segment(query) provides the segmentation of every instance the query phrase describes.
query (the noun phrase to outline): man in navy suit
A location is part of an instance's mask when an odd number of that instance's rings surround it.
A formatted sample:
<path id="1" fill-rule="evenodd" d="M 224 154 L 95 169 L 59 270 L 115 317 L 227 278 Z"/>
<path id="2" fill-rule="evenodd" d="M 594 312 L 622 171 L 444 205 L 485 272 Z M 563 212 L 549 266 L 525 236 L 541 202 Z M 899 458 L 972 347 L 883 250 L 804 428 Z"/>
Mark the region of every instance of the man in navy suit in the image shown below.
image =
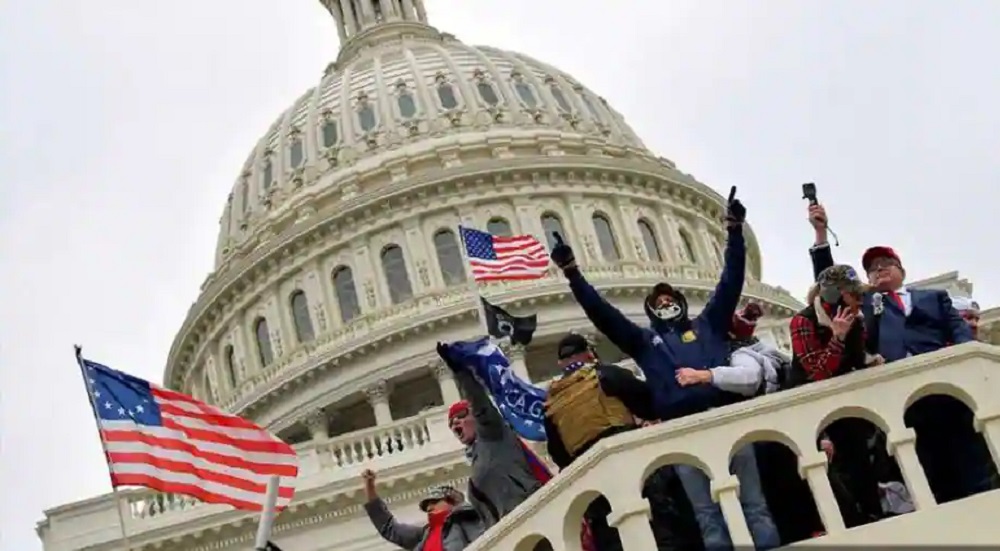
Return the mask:
<path id="1" fill-rule="evenodd" d="M 878 353 L 888 362 L 938 350 L 950 345 L 974 341 L 973 335 L 968 325 L 954 308 L 947 291 L 930 289 L 907 289 L 904 284 L 906 273 L 899 256 L 891 247 L 877 246 L 866 250 L 861 261 L 873 290 L 865 295 L 862 310 L 868 326 L 869 349 Z M 905 423 L 917 431 L 917 451 L 931 487 L 939 503 L 961 498 L 990 489 L 989 462 L 981 436 L 974 430 L 971 410 L 949 396 L 933 395 L 919 401 L 906 412 Z M 815 275 L 835 263 L 826 236 L 827 217 L 823 206 L 817 204 L 809 207 L 809 220 L 816 233 L 816 241 L 810 251 Z"/>

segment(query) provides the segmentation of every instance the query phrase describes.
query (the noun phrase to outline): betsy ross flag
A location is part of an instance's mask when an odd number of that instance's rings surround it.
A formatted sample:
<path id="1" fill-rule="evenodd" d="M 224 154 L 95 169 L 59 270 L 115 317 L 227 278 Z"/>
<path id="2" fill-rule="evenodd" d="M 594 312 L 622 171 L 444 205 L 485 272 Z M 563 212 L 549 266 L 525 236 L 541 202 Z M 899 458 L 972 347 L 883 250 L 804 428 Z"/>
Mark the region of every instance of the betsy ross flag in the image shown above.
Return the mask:
<path id="1" fill-rule="evenodd" d="M 262 509 L 269 479 L 273 476 L 281 477 L 276 508 L 281 510 L 290 503 L 294 493 L 293 483 L 298 471 L 297 456 L 292 447 L 251 422 L 224 412 L 184 394 L 161 388 L 144 380 L 77 356 L 85 377 L 104 446 L 113 486 L 142 486 L 163 492 L 188 495 L 204 502 L 227 504 L 242 510 L 258 511 Z"/>
<path id="2" fill-rule="evenodd" d="M 477 281 L 518 280 L 543 278 L 549 267 L 548 254 L 543 244 L 534 237 L 529 235 L 505 237 L 495 236 L 488 233 L 461 226 L 459 227 L 468 260 L 471 266 L 473 278 Z"/>

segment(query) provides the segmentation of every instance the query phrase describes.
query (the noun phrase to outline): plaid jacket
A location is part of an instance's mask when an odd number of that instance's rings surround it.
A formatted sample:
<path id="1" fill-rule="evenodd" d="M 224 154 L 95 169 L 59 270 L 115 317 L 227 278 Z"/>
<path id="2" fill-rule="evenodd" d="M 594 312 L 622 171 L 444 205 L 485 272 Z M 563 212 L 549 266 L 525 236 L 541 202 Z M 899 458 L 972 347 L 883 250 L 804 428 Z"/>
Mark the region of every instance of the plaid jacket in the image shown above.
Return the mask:
<path id="1" fill-rule="evenodd" d="M 803 311 L 793 317 L 790 323 L 790 332 L 793 354 L 811 382 L 831 378 L 840 371 L 845 354 L 845 342 L 834 338 L 832 330 L 821 324 Z M 866 338 L 864 323 L 860 319 L 855 322 L 846 340 L 860 343 L 862 356 L 859 368 L 864 367 L 863 352 L 863 344 Z"/>

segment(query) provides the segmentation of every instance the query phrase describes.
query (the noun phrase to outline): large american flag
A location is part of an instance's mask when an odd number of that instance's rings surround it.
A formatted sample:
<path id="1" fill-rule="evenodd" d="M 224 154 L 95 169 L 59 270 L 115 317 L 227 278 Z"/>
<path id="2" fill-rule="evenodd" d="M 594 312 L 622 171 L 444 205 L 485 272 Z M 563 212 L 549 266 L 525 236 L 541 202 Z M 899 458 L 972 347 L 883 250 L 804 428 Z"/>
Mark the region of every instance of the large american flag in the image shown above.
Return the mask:
<path id="1" fill-rule="evenodd" d="M 533 236 L 525 235 L 502 237 L 465 227 L 460 227 L 462 238 L 475 281 L 537 279 L 545 276 L 549 266 L 549 259 L 545 246 Z"/>
<path id="2" fill-rule="evenodd" d="M 188 495 L 205 502 L 228 504 L 242 510 L 261 511 L 268 481 L 274 474 L 280 477 L 277 508 L 282 509 L 290 503 L 294 493 L 293 483 L 298 471 L 297 456 L 292 447 L 251 422 L 224 412 L 184 394 L 162 388 L 138 378 L 91 361 L 80 358 L 105 449 L 113 486 L 144 486 L 158 491 Z"/>

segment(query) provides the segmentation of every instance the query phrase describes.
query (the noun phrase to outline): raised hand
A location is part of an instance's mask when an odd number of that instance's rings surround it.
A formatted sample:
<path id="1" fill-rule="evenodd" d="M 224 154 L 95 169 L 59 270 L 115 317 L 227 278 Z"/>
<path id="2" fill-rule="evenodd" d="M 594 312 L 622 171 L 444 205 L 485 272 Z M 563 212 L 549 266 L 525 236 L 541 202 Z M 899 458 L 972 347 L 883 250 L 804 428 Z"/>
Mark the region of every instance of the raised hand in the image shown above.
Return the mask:
<path id="1" fill-rule="evenodd" d="M 816 203 L 818 204 L 813 204 L 808 207 L 808 220 L 814 229 L 825 231 L 828 223 L 828 218 L 825 209 L 822 204 Z"/>
<path id="2" fill-rule="evenodd" d="M 850 330 L 856 318 L 856 314 L 851 311 L 850 309 L 842 307 L 838 307 L 836 315 L 832 320 L 831 328 L 834 335 L 837 339 L 843 341 Z"/>
<path id="3" fill-rule="evenodd" d="M 365 469 L 361 474 L 362 481 L 364 490 L 368 499 L 371 500 L 377 498 L 376 485 L 376 481 L 377 475 L 372 469 Z"/>
<path id="4" fill-rule="evenodd" d="M 732 185 L 727 202 L 726 222 L 729 227 L 733 227 L 738 226 L 745 222 L 747 210 L 740 200 L 735 198 L 737 187 Z"/>
<path id="5" fill-rule="evenodd" d="M 562 237 L 559 232 L 553 232 L 553 236 L 555 240 L 555 244 L 550 253 L 550 257 L 555 264 L 562 270 L 572 269 L 576 267 L 574 252 L 570 246 L 564 242 Z"/>

